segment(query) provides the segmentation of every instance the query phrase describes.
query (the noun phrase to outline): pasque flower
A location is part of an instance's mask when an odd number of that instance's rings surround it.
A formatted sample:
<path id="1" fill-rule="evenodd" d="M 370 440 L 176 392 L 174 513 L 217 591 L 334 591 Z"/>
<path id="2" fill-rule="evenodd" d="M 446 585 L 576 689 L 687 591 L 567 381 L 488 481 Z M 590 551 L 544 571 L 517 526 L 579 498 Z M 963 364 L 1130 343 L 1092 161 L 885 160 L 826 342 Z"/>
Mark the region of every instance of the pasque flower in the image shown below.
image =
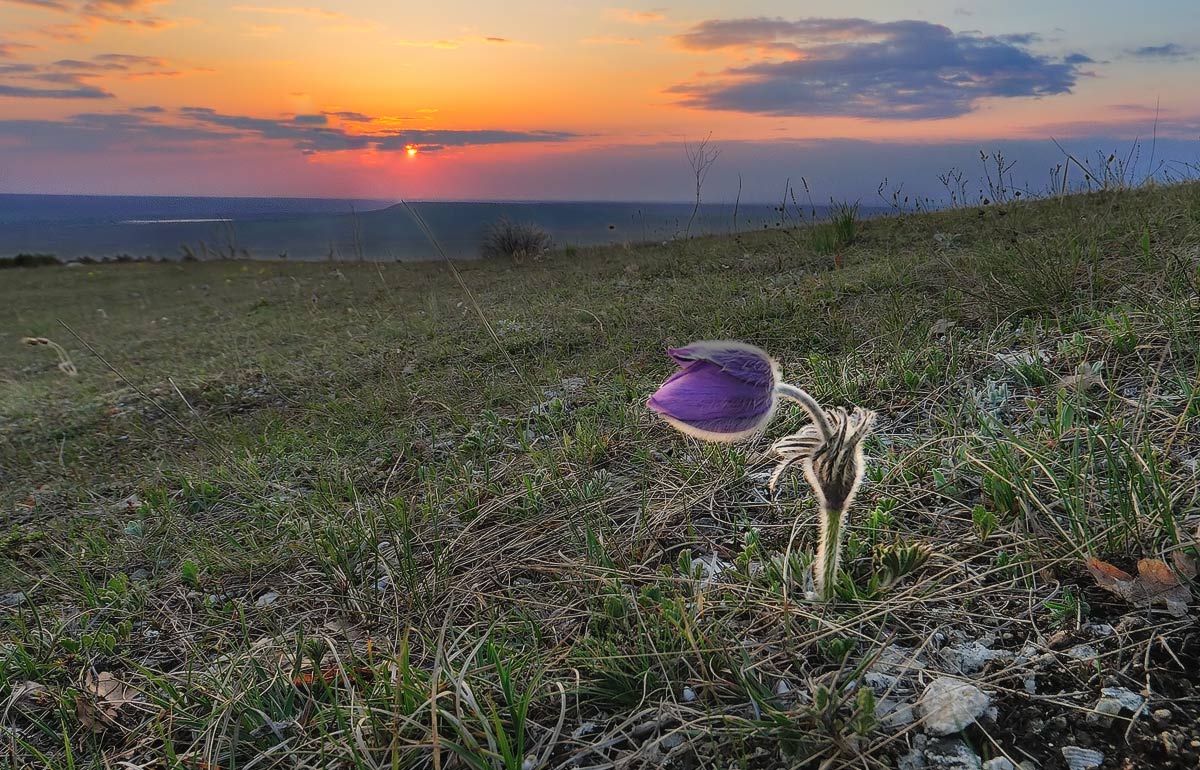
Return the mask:
<path id="1" fill-rule="evenodd" d="M 837 575 L 841 539 L 849 508 L 862 479 L 864 463 L 862 443 L 870 431 L 875 413 L 857 408 L 849 414 L 840 408 L 826 413 L 807 391 L 782 381 L 778 363 L 762 350 L 748 344 L 730 341 L 701 341 L 667 351 L 680 367 L 649 399 L 647 405 L 678 430 L 706 441 L 731 442 L 762 434 L 774 415 L 781 397 L 793 400 L 806 410 L 813 422 L 797 433 L 779 440 L 772 448 L 781 460 L 771 480 L 772 491 L 785 469 L 799 462 L 821 508 L 821 531 L 813 570 L 817 599 L 832 599 Z"/>
<path id="2" fill-rule="evenodd" d="M 708 441 L 732 442 L 761 433 L 773 417 L 778 402 L 779 365 L 758 347 L 731 341 L 699 341 L 683 347 L 669 349 L 668 353 L 680 367 L 648 400 L 647 406 L 680 431 Z"/>
<path id="3" fill-rule="evenodd" d="M 811 425 L 792 435 L 779 439 L 771 449 L 781 460 L 772 476 L 770 485 L 773 490 L 783 472 L 798 462 L 820 506 L 820 531 L 813 569 L 816 599 L 832 599 L 836 585 L 842 537 L 847 524 L 848 512 L 861 483 L 865 465 L 862 443 L 869 434 L 875 418 L 874 412 L 858 408 L 849 413 L 839 408 L 826 413 L 831 432 L 829 436 L 821 436 L 818 429 Z"/>

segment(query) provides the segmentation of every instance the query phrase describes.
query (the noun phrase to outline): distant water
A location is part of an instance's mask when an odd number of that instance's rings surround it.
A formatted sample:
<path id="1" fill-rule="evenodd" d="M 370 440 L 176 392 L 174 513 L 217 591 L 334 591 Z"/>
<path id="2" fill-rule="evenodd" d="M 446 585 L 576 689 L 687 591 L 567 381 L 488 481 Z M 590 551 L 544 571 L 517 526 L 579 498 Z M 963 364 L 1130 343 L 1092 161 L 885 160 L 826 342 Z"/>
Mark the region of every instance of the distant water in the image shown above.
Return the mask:
<path id="1" fill-rule="evenodd" d="M 327 199 L 75 196 L 8 195 L 0 195 L 0 258 L 23 254 L 51 254 L 65 260 L 127 256 L 138 258 L 235 258 L 316 260 L 323 259 L 420 260 L 440 256 L 404 206 L 390 201 Z M 488 227 L 501 218 L 538 224 L 552 235 L 557 246 L 667 240 L 684 236 L 693 204 L 572 202 L 410 202 L 447 252 L 453 258 L 474 258 Z M 775 205 L 740 204 L 735 215 L 733 204 L 705 204 L 691 227 L 692 234 L 754 230 L 796 223 L 801 215 L 789 207 L 786 220 Z M 817 207 L 816 216 L 826 216 L 822 207 Z M 806 208 L 804 216 L 811 219 L 813 212 Z"/>

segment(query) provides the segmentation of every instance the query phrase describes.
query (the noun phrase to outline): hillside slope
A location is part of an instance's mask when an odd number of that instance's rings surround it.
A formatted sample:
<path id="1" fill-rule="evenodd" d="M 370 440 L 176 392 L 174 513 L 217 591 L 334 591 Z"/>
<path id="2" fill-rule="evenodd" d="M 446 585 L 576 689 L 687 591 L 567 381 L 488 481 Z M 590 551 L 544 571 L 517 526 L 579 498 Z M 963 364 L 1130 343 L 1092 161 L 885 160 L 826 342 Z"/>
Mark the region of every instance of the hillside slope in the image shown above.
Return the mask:
<path id="1" fill-rule="evenodd" d="M 1200 756 L 1200 644 L 1194 591 L 1183 613 L 1153 598 L 1138 605 L 1096 584 L 1087 556 L 1134 573 L 1137 559 L 1164 560 L 1186 592 L 1200 524 L 1200 184 L 870 220 L 843 249 L 805 229 L 571 252 L 528 265 L 194 263 L 6 270 L 0 278 L 0 510 L 4 519 L 0 576 L 0 757 L 11 767 L 561 767 L 922 767 L 1007 767 L 999 759 L 1065 768 L 1064 752 L 1100 751 L 1104 767 L 1194 768 Z M 830 405 L 870 407 L 880 414 L 846 552 L 850 581 L 831 605 L 806 603 L 800 582 L 815 541 L 814 502 L 797 475 L 773 499 L 766 490 L 768 439 L 727 448 L 684 439 L 647 412 L 644 399 L 672 371 L 665 347 L 709 338 L 742 338 L 778 356 L 786 376 Z M 949 737 L 933 735 L 920 695 L 937 678 L 967 681 L 985 693 L 991 710 Z M 929 556 L 886 589 L 873 580 L 899 552 Z M 19 345 L 24 336 L 52 339 L 79 371 L 68 377 L 51 345 Z M 799 411 L 778 418 L 769 439 L 801 427 Z"/>

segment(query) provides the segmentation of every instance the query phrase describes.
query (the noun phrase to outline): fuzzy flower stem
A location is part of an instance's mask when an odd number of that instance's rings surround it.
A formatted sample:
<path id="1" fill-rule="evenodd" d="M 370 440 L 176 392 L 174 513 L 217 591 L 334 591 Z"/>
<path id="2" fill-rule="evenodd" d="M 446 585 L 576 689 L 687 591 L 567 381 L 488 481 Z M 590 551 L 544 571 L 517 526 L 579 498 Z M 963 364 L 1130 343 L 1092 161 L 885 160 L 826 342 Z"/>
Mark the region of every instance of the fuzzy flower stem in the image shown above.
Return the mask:
<path id="1" fill-rule="evenodd" d="M 813 567 L 814 584 L 817 600 L 826 601 L 834 597 L 840 558 L 841 536 L 846 512 L 830 509 L 823 509 L 821 513 L 819 539 Z"/>
<path id="2" fill-rule="evenodd" d="M 824 441 L 829 441 L 833 437 L 833 432 L 824 411 L 813 397 L 806 391 L 798 387 L 785 383 L 779 383 L 776 387 L 776 391 L 782 396 L 798 403 L 809 415 L 820 432 Z"/>

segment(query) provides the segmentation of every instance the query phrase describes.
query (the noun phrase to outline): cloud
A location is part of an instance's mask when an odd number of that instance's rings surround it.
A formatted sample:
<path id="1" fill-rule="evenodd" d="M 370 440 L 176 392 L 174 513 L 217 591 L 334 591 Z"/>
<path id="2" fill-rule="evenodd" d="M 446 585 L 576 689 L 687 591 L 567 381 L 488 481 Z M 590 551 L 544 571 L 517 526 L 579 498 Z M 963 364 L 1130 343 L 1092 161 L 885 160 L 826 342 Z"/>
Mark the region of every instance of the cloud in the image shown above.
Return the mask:
<path id="1" fill-rule="evenodd" d="M 405 130 L 387 134 L 374 136 L 376 147 L 381 150 L 402 150 L 412 145 L 426 151 L 441 149 L 447 147 L 462 147 L 478 145 L 514 144 L 527 143 L 558 143 L 577 138 L 577 134 L 558 131 L 461 130 L 447 129 L 429 129 L 427 130 Z"/>
<path id="2" fill-rule="evenodd" d="M 651 24 L 666 21 L 665 9 L 656 9 L 641 11 L 625 8 L 613 8 L 607 10 L 605 15 L 618 21 L 636 24 Z"/>
<path id="3" fill-rule="evenodd" d="M 46 67 L 24 63 L 0 64 L 0 78 L 4 79 L 0 84 L 0 97 L 65 100 L 74 99 L 101 99 L 112 98 L 114 94 L 84 81 L 90 74 L 80 72 L 62 71 L 53 65 Z M 47 88 L 46 83 L 54 85 Z"/>
<path id="4" fill-rule="evenodd" d="M 84 19 L 93 23 L 105 23 L 128 26 L 135 26 L 153 29 L 163 29 L 173 25 L 172 21 L 148 13 L 155 7 L 162 4 L 167 0 L 91 0 L 84 3 L 79 13 Z"/>
<path id="5" fill-rule="evenodd" d="M 1189 60 L 1195 58 L 1197 50 L 1192 48 L 1188 48 L 1175 43 L 1167 43 L 1162 45 L 1152 46 L 1145 46 L 1130 50 L 1125 53 L 1134 58 L 1155 60 Z"/>
<path id="6" fill-rule="evenodd" d="M 461 39 L 447 39 L 427 41 L 415 40 L 401 40 L 392 41 L 395 45 L 403 47 L 420 47 L 429 48 L 452 49 L 458 48 L 462 41 Z"/>
<path id="7" fill-rule="evenodd" d="M 0 58 L 16 58 L 20 51 L 35 49 L 32 45 L 22 43 L 0 42 Z"/>
<path id="8" fill-rule="evenodd" d="M 105 25 L 115 25 L 155 30 L 164 29 L 175 25 L 173 21 L 153 13 L 153 9 L 170 1 L 168 0 L 0 0 L 4 2 L 51 11 L 74 18 L 70 23 L 49 25 L 35 30 L 37 34 L 57 40 L 79 40 L 87 38 L 96 28 Z"/>
<path id="9" fill-rule="evenodd" d="M 12 4 L 63 12 L 70 11 L 72 7 L 61 0 L 0 0 L 0 2 L 6 2 Z"/>
<path id="10" fill-rule="evenodd" d="M 98 99 L 113 98 L 113 94 L 97 87 L 80 84 L 74 87 L 64 88 L 45 88 L 6 84 L 0 83 L 0 97 L 10 97 L 44 99 Z"/>
<path id="11" fill-rule="evenodd" d="M 640 45 L 644 42 L 640 39 L 632 37 L 608 37 L 602 36 L 600 37 L 591 37 L 583 39 L 582 42 L 586 44 L 609 45 Z"/>
<path id="12" fill-rule="evenodd" d="M 673 39 L 684 50 L 704 52 L 749 49 L 757 52 L 759 62 L 729 69 L 702 82 L 679 84 L 669 89 L 686 107 L 782 116 L 843 116 L 882 119 L 917 119 L 948 118 L 971 112 L 983 98 L 1035 97 L 1069 93 L 1080 75 L 1078 53 L 1071 62 L 1033 53 L 1024 46 L 1028 36 L 993 36 L 954 32 L 943 26 L 916 20 L 881 22 L 850 18 L 814 18 L 791 21 L 766 17 L 701 22 Z"/>
<path id="13" fill-rule="evenodd" d="M 405 47 L 434 48 L 441 49 L 456 49 L 463 45 L 474 43 L 493 44 L 500 44 L 515 47 L 530 48 L 537 47 L 536 44 L 519 41 L 509 38 L 494 36 L 467 36 L 462 37 L 432 40 L 420 40 L 404 39 L 392 41 L 394 45 Z"/>
<path id="14" fill-rule="evenodd" d="M 359 122 L 366 123 L 374 121 L 376 119 L 360 112 L 348 111 L 328 111 L 323 113 L 324 115 L 337 118 L 344 121 L 353 122 Z"/>
<path id="15" fill-rule="evenodd" d="M 62 59 L 45 65 L 21 64 L 0 64 L 0 78 L 6 78 L 7 82 L 0 83 L 0 95 L 27 98 L 66 99 L 85 99 L 108 98 L 114 95 L 88 81 L 99 78 L 137 79 L 151 77 L 174 77 L 186 74 L 182 70 L 170 68 L 169 62 L 159 57 L 109 53 L 97 55 L 88 60 Z M 41 87 L 40 83 L 50 83 L 67 87 L 53 88 Z"/>
<path id="16" fill-rule="evenodd" d="M 239 13 L 307 18 L 325 24 L 331 24 L 334 28 L 347 29 L 377 29 L 382 27 L 378 22 L 356 18 L 341 12 L 315 6 L 274 6 L 252 5 L 235 5 L 232 10 Z"/>
<path id="17" fill-rule="evenodd" d="M 369 133 L 354 133 L 324 124 L 314 125 L 292 119 L 282 120 L 223 114 L 210 108 L 198 107 L 184 107 L 179 112 L 186 118 L 201 124 L 217 126 L 267 140 L 287 142 L 304 154 L 372 149 L 380 151 L 401 151 L 413 146 L 427 152 L 452 147 L 522 143 L 557 143 L 576 138 L 577 134 L 557 131 L 514 131 L 494 129 L 464 130 L 458 129 L 388 130 Z"/>
<path id="18" fill-rule="evenodd" d="M 0 140 L 18 141 L 23 148 L 75 154 L 130 149 L 138 152 L 155 149 L 181 151 L 196 147 L 197 142 L 228 142 L 230 134 L 201 128 L 162 123 L 143 114 L 145 108 L 125 113 L 89 113 L 77 114 L 61 120 L 36 120 L 22 119 L 0 120 Z"/>
<path id="19" fill-rule="evenodd" d="M 256 6 L 238 5 L 232 7 L 232 11 L 244 13 L 284 15 L 299 16 L 324 20 L 336 20 L 340 21 L 351 20 L 351 17 L 341 13 L 317 7 L 289 6 L 280 7 L 276 6 Z"/>
<path id="20" fill-rule="evenodd" d="M 166 60 L 158 57 L 120 54 L 101 54 L 87 61 L 68 59 L 59 60 L 53 63 L 53 67 L 61 70 L 102 73 L 107 72 L 120 72 L 124 73 L 138 71 L 162 69 L 167 66 Z"/>

